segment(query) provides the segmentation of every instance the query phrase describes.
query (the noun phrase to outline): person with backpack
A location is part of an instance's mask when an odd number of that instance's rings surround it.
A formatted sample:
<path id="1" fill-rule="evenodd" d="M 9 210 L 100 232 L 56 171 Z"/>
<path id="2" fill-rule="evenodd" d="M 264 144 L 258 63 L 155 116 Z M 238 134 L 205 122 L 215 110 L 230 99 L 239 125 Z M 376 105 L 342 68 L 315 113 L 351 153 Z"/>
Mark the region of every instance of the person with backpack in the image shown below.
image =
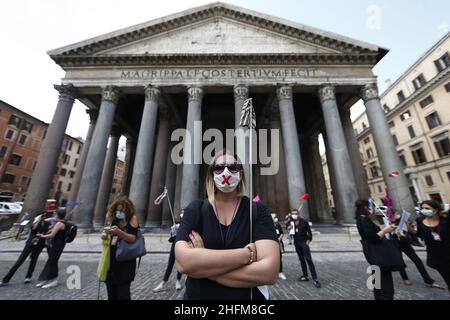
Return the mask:
<path id="1" fill-rule="evenodd" d="M 171 233 L 170 237 L 168 241 L 172 244 L 170 250 L 168 264 L 164 276 L 163 280 L 158 284 L 158 286 L 153 289 L 154 293 L 162 291 L 166 289 L 166 285 L 172 271 L 173 267 L 175 263 L 175 241 L 178 229 L 179 229 L 180 222 L 179 221 L 171 227 Z M 177 278 L 175 288 L 177 291 L 183 289 L 180 281 L 183 275 L 177 270 Z M 180 220 L 183 218 L 184 213 L 184 209 L 182 209 L 180 215 Z"/>
<path id="2" fill-rule="evenodd" d="M 26 241 L 25 246 L 21 254 L 15 264 L 5 276 L 0 283 L 0 286 L 7 286 L 9 282 L 16 272 L 31 254 L 30 262 L 27 273 L 25 277 L 24 283 L 27 284 L 31 282 L 32 275 L 33 273 L 40 254 L 45 247 L 45 240 L 41 238 L 37 237 L 37 234 L 45 234 L 49 231 L 50 223 L 46 221 L 47 213 L 53 213 L 51 212 L 45 212 L 40 215 L 36 217 L 34 222 L 31 228 L 30 234 Z"/>
<path id="3" fill-rule="evenodd" d="M 37 237 L 41 239 L 50 239 L 49 257 L 38 279 L 39 283 L 35 286 L 45 289 L 54 287 L 58 285 L 58 265 L 59 259 L 65 247 L 66 243 L 66 228 L 65 219 L 66 211 L 61 209 L 57 211 L 56 223 L 51 229 L 48 234 L 38 233 Z"/>
<path id="4" fill-rule="evenodd" d="M 108 300 L 131 300 L 131 294 L 130 290 L 132 281 L 134 281 L 136 273 L 136 259 L 125 261 L 117 261 L 116 257 L 116 253 L 118 246 L 121 241 L 125 241 L 128 243 L 134 243 L 137 239 L 139 227 L 135 206 L 127 197 L 121 197 L 112 203 L 108 210 L 107 219 L 110 225 L 103 230 L 102 239 L 106 239 L 110 235 L 110 266 L 105 280 L 108 296 Z"/>
<path id="5" fill-rule="evenodd" d="M 230 152 L 224 152 L 216 156 L 207 171 L 206 182 L 207 199 L 198 199 L 191 202 L 185 209 L 176 240 L 175 253 L 177 269 L 188 276 L 185 285 L 186 290 L 184 300 L 268 300 L 268 291 L 266 285 L 272 285 L 277 281 L 278 277 L 280 253 L 279 245 L 272 219 L 268 208 L 260 202 L 252 202 L 246 195 L 246 181 L 243 167 Z M 252 222 L 252 236 L 250 236 L 250 222 Z M 250 218 L 250 205 L 253 213 Z"/>

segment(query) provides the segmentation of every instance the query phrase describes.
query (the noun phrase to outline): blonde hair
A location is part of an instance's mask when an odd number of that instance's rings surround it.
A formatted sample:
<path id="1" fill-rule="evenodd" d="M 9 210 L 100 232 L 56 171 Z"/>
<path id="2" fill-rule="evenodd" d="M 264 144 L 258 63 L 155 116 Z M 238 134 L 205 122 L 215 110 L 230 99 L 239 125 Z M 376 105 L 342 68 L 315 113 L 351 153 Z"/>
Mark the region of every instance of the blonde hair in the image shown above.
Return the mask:
<path id="1" fill-rule="evenodd" d="M 237 161 L 235 162 L 241 163 L 238 157 L 233 155 L 230 151 L 225 150 L 218 153 L 213 159 L 209 166 L 207 171 L 205 183 L 205 187 L 207 194 L 208 200 L 212 205 L 215 201 L 215 196 L 217 189 L 214 182 L 213 167 L 219 157 L 227 156 L 227 155 L 232 157 Z M 246 193 L 246 177 L 243 168 L 240 172 L 241 176 L 241 180 L 237 187 L 237 197 L 243 197 Z"/>

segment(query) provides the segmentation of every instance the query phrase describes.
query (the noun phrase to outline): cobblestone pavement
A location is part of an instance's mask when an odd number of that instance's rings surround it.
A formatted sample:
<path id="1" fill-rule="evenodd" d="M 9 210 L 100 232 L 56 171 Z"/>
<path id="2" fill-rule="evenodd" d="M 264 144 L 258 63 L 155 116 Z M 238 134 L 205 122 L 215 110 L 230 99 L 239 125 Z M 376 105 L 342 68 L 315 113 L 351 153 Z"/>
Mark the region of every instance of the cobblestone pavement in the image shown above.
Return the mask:
<path id="1" fill-rule="evenodd" d="M 272 299 L 279 300 L 341 300 L 345 299 L 364 300 L 373 300 L 372 292 L 366 288 L 366 272 L 367 265 L 361 252 L 335 253 L 314 253 L 313 255 L 320 280 L 324 286 L 320 289 L 315 288 L 311 282 L 303 283 L 296 281 L 300 274 L 300 267 L 297 255 L 290 253 L 285 254 L 283 258 L 284 270 L 288 280 L 279 280 L 270 290 Z M 94 254 L 64 253 L 60 262 L 60 283 L 56 288 L 48 289 L 35 288 L 36 280 L 27 285 L 22 283 L 27 267 L 27 263 L 20 268 L 8 287 L 0 287 L 0 300 L 20 299 L 67 300 L 96 300 L 99 286 L 96 276 L 96 271 L 99 254 Z M 171 300 L 182 299 L 184 290 L 175 291 L 175 269 L 168 283 L 168 290 L 158 293 L 153 293 L 151 289 L 155 287 L 162 278 L 168 258 L 168 254 L 149 254 L 142 259 L 141 267 L 135 280 L 132 285 L 132 299 L 160 299 Z M 414 265 L 406 258 L 409 274 L 414 286 L 408 287 L 404 286 L 398 273 L 394 275 L 396 294 L 395 299 L 406 299 L 435 300 L 450 299 L 448 290 L 431 289 L 424 287 L 422 280 Z M 66 283 L 70 276 L 67 272 L 67 268 L 74 265 L 80 267 L 81 273 L 81 289 L 68 289 Z M 0 276 L 4 275 L 18 257 L 17 253 L 0 252 Z M 39 261 L 34 276 L 35 280 L 43 267 L 46 256 L 42 255 Z M 439 283 L 443 284 L 443 280 L 434 270 L 429 269 L 430 273 Z M 106 290 L 104 284 L 100 284 L 100 299 L 106 299 Z M 424 254 L 420 251 L 419 255 L 424 259 Z"/>

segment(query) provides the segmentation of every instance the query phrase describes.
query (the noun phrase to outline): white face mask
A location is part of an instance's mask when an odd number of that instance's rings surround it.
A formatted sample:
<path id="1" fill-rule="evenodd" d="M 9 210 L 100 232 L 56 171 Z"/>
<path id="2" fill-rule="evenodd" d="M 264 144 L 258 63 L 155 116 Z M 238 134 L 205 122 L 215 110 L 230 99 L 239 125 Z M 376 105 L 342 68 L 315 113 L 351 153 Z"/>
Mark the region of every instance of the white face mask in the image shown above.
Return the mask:
<path id="1" fill-rule="evenodd" d="M 432 217 L 434 214 L 433 210 L 429 209 L 421 209 L 421 211 L 420 211 L 422 215 L 428 217 Z"/>
<path id="2" fill-rule="evenodd" d="M 214 173 L 214 181 L 215 185 L 221 192 L 228 193 L 232 192 L 236 189 L 239 184 L 241 180 L 241 177 L 240 172 L 232 173 L 227 169 L 229 168 L 225 168 L 225 169 L 222 173 L 218 174 Z"/>
<path id="3" fill-rule="evenodd" d="M 292 215 L 292 219 L 295 220 L 299 219 L 298 218 L 298 216 L 296 215 Z"/>

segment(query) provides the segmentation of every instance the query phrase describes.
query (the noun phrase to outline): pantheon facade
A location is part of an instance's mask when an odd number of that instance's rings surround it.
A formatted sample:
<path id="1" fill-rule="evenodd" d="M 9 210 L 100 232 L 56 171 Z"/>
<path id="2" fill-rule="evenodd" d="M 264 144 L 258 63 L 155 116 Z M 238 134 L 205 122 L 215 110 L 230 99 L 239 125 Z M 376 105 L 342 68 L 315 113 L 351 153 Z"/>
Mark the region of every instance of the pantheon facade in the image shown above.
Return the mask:
<path id="1" fill-rule="evenodd" d="M 370 193 L 352 127 L 349 108 L 360 99 L 364 100 L 384 176 L 390 189 L 395 188 L 395 204 L 412 211 L 414 204 L 381 106 L 373 68 L 388 51 L 380 47 L 285 20 L 227 4 L 213 3 L 113 32 L 50 51 L 49 55 L 65 72 L 65 76 L 55 88 L 60 93 L 55 114 L 47 133 L 23 209 L 34 214 L 43 208 L 74 101 L 78 98 L 88 109 L 90 126 L 76 175 L 71 200 L 80 202 L 73 212 L 72 218 L 83 230 L 103 225 L 108 204 L 120 136 L 126 136 L 125 172 L 121 192 L 135 202 L 141 226 L 153 228 L 170 225 L 172 220 L 167 202 L 157 207 L 153 202 L 166 186 L 176 212 L 195 198 L 205 196 L 204 180 L 207 164 L 174 164 L 169 157 L 175 142 L 171 141 L 171 133 L 179 127 L 193 133 L 195 121 L 202 121 L 202 131 L 215 127 L 222 131 L 238 127 L 242 105 L 245 99 L 252 97 L 257 119 L 257 129 L 280 129 L 280 169 L 276 175 L 259 175 L 260 164 L 253 164 L 254 194 L 259 194 L 263 202 L 281 216 L 300 205 L 299 196 L 305 192 L 312 195 L 303 213 L 314 222 L 332 223 L 319 151 L 318 135 L 322 134 L 324 138 L 338 223 L 354 223 L 354 202 L 359 198 L 367 199 Z M 394 180 L 387 175 L 394 171 L 400 172 Z M 203 150 L 196 148 L 191 156 Z"/>

